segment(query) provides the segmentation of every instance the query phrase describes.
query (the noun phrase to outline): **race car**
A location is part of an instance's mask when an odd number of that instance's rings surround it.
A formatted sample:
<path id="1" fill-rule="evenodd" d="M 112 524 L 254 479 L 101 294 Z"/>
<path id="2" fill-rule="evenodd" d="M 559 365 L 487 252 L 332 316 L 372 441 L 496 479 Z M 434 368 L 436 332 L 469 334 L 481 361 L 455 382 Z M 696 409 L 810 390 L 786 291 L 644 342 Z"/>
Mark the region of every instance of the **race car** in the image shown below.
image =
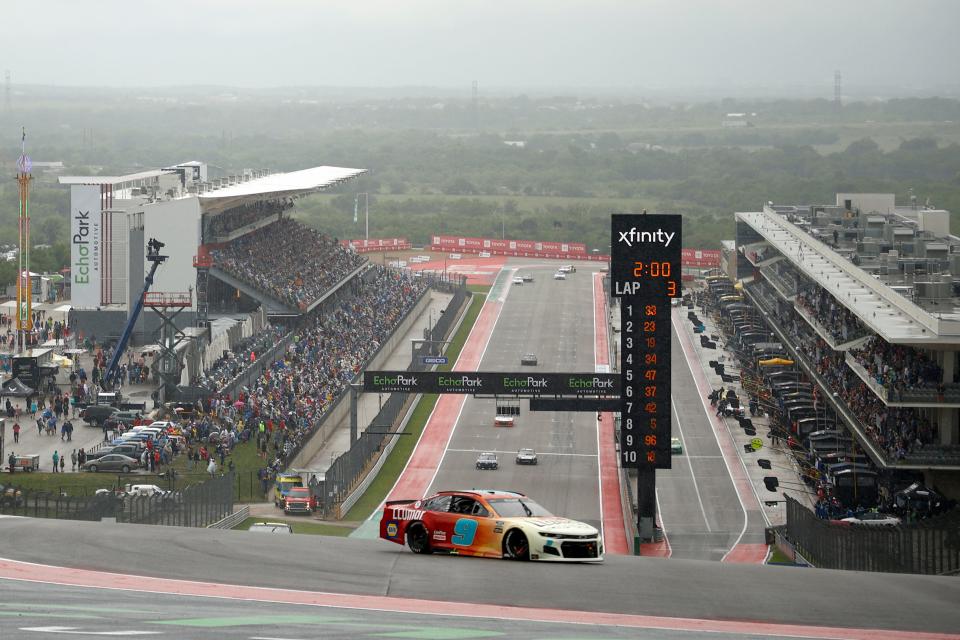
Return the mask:
<path id="1" fill-rule="evenodd" d="M 496 454 L 491 452 L 482 452 L 478 457 L 475 465 L 477 470 L 497 470 L 499 467 L 498 460 Z"/>
<path id="2" fill-rule="evenodd" d="M 538 465 L 538 458 L 534 449 L 530 448 L 522 448 L 518 450 L 515 461 L 517 465 L 521 464 Z"/>
<path id="3" fill-rule="evenodd" d="M 520 361 L 521 366 L 535 366 L 539 363 L 536 354 L 530 353 L 526 353 L 521 356 Z"/>
<path id="4" fill-rule="evenodd" d="M 380 524 L 380 538 L 402 545 L 406 544 L 415 553 L 445 552 L 450 554 L 519 560 L 603 562 L 603 542 L 599 531 L 590 525 L 550 514 L 547 510 L 521 493 L 496 490 L 473 489 L 462 491 L 444 491 L 422 500 L 394 500 L 386 503 Z"/>

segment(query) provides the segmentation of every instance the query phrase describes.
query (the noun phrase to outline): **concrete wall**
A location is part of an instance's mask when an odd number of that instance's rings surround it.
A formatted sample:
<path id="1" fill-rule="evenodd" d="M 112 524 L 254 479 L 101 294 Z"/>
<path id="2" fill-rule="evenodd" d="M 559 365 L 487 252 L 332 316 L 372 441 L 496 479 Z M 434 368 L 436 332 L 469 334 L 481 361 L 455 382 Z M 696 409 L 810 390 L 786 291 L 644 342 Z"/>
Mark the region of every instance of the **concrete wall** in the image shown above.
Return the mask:
<path id="1" fill-rule="evenodd" d="M 317 454 L 336 429 L 345 422 L 349 422 L 350 405 L 349 392 L 341 396 L 336 402 L 319 429 L 314 434 L 288 466 L 292 468 L 305 468 Z M 377 354 L 371 359 L 366 368 L 371 369 L 378 369 L 387 361 L 395 349 L 400 346 L 410 328 L 422 315 L 430 303 L 432 292 L 427 292 L 407 315 L 387 341 L 382 344 Z"/>

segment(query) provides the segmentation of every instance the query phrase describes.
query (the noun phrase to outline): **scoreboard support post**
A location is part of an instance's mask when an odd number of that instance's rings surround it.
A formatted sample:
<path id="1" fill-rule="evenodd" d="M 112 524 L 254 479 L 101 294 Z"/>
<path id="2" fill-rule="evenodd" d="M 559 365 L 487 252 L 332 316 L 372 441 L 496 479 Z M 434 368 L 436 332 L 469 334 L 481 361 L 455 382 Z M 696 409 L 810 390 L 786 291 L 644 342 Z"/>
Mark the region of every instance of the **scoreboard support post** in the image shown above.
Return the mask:
<path id="1" fill-rule="evenodd" d="M 621 391 L 620 461 L 623 468 L 636 468 L 638 473 L 638 530 L 641 541 L 653 541 L 655 534 L 656 499 L 656 468 L 671 469 L 671 299 L 681 297 L 681 235 L 682 217 L 678 215 L 649 215 L 613 214 L 611 222 L 611 285 L 614 296 L 620 299 L 621 323 L 620 363 Z"/>

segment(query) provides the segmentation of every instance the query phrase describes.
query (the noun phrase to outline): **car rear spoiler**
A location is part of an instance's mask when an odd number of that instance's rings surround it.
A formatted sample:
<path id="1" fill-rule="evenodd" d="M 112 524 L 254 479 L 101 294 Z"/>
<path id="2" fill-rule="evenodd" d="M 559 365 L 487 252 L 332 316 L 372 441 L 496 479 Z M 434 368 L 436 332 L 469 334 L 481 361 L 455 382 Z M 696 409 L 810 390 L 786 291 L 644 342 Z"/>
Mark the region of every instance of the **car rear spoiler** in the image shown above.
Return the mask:
<path id="1" fill-rule="evenodd" d="M 399 500 L 386 501 L 384 504 L 385 507 L 401 504 L 408 504 L 416 502 L 416 499 L 403 499 Z"/>

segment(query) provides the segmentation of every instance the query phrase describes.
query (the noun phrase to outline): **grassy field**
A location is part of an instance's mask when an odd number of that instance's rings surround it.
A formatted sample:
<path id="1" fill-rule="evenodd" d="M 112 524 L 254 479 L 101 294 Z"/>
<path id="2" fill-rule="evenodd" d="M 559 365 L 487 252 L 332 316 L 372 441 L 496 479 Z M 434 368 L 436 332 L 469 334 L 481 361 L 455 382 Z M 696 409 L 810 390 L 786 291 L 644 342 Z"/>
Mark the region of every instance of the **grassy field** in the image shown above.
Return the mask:
<path id="1" fill-rule="evenodd" d="M 418 441 L 426 423 L 439 397 L 435 394 L 429 394 L 421 397 L 419 402 L 406 426 L 406 431 L 413 435 L 400 438 L 381 468 L 380 472 L 363 495 L 345 517 L 346 521 L 361 521 L 366 519 L 383 501 L 405 467 Z M 474 296 L 461 324 L 447 351 L 450 363 L 455 362 L 479 314 L 484 302 L 484 294 L 489 287 L 471 287 L 478 295 Z M 442 370 L 450 370 L 451 364 L 439 367 Z"/>
<path id="2" fill-rule="evenodd" d="M 295 534 L 303 534 L 346 537 L 352 531 L 352 527 L 319 523 L 308 520 L 269 516 L 271 517 L 247 518 L 232 529 L 237 530 L 247 530 L 251 524 L 258 522 L 282 522 L 290 524 Z"/>

